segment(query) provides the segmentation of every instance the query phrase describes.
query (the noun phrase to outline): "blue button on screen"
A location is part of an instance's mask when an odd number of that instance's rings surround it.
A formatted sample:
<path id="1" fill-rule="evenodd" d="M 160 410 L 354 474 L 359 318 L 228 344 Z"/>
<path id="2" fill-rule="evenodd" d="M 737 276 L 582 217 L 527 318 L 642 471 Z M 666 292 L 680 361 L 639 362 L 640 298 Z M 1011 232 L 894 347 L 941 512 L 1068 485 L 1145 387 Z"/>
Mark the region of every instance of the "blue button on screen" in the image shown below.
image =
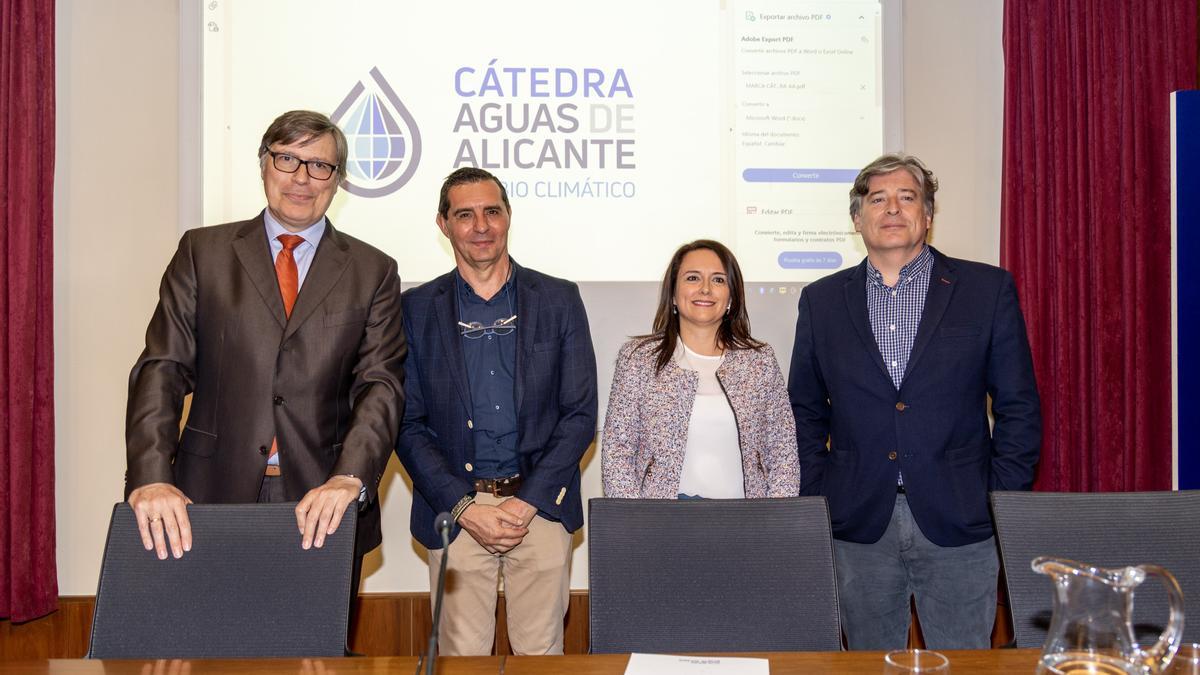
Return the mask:
<path id="1" fill-rule="evenodd" d="M 803 168 L 748 168 L 743 170 L 743 179 L 747 182 L 804 183 L 852 183 L 860 171 L 852 169 Z"/>
<path id="2" fill-rule="evenodd" d="M 802 251 L 784 251 L 779 254 L 778 259 L 779 266 L 784 269 L 839 269 L 842 265 L 843 259 L 842 255 L 836 252 Z"/>

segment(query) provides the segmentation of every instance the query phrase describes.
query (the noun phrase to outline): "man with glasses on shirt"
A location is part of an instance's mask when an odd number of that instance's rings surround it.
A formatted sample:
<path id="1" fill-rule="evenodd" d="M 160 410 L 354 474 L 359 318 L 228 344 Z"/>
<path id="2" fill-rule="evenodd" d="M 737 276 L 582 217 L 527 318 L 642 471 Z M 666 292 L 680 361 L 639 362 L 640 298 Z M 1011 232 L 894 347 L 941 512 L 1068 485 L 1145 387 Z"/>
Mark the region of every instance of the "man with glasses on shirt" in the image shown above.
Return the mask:
<path id="1" fill-rule="evenodd" d="M 333 535 L 346 508 L 359 510 L 352 594 L 357 590 L 362 555 L 381 543 L 380 515 L 376 492 L 399 427 L 404 401 L 403 366 L 406 350 L 400 310 L 400 284 L 394 259 L 335 229 L 325 214 L 346 171 L 346 137 L 324 114 L 293 110 L 278 117 L 265 131 L 258 152 L 267 208 L 250 220 L 186 231 L 161 283 L 159 302 L 147 329 L 146 346 L 131 372 L 128 398 L 126 496 L 135 513 L 143 544 L 161 559 L 184 556 L 193 543 L 186 507 L 187 503 L 299 502 L 295 510 L 301 548 L 319 547 Z M 186 395 L 193 396 L 182 434 L 179 428 Z"/>
<path id="2" fill-rule="evenodd" d="M 430 588 L 436 588 L 441 557 L 449 554 L 443 612 L 438 640 L 443 655 L 487 655 L 492 651 L 498 578 L 504 579 L 509 639 L 515 654 L 561 654 L 569 589 L 570 533 L 583 526 L 579 462 L 595 434 L 597 415 L 596 366 L 586 314 L 576 285 L 518 265 L 506 251 L 511 209 L 505 187 L 488 171 L 466 167 L 453 172 L 442 185 L 436 223 L 453 248 L 456 269 L 404 294 L 404 317 L 411 355 L 405 366 L 407 405 L 396 452 L 415 484 L 410 531 L 429 550 Z M 449 513 L 454 522 L 448 552 L 432 522 L 439 512 Z"/>

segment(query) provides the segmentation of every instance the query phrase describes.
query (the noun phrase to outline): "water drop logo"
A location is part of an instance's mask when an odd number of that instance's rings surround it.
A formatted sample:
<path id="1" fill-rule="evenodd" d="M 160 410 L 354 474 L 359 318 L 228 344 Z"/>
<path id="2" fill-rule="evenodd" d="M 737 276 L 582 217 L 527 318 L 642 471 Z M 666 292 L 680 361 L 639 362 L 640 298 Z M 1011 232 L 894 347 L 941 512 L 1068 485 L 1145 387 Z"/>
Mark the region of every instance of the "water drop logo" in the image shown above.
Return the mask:
<path id="1" fill-rule="evenodd" d="M 377 68 L 371 68 L 369 80 L 357 82 L 332 115 L 332 119 L 343 129 L 348 141 L 347 177 L 342 186 L 350 193 L 369 198 L 386 196 L 400 189 L 410 180 L 419 164 L 421 153 L 420 133 L 412 116 Z"/>

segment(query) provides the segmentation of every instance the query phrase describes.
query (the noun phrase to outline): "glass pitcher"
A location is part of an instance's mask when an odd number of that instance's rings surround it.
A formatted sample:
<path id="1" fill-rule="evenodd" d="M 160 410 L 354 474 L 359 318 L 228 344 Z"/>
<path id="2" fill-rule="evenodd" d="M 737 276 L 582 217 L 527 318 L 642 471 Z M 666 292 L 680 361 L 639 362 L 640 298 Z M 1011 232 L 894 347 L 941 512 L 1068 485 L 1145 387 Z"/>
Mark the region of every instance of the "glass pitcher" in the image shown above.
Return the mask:
<path id="1" fill-rule="evenodd" d="M 1068 560 L 1040 557 L 1032 561 L 1032 570 L 1052 577 L 1055 590 L 1053 614 L 1037 673 L 1108 673 L 1114 675 L 1156 675 L 1164 670 L 1179 648 L 1184 622 L 1182 593 L 1175 578 L 1164 568 L 1154 565 L 1144 565 L 1110 569 L 1099 568 Z M 1132 627 L 1133 591 L 1150 575 L 1159 577 L 1167 588 L 1170 614 L 1167 627 L 1152 647 L 1144 649 L 1138 643 Z"/>

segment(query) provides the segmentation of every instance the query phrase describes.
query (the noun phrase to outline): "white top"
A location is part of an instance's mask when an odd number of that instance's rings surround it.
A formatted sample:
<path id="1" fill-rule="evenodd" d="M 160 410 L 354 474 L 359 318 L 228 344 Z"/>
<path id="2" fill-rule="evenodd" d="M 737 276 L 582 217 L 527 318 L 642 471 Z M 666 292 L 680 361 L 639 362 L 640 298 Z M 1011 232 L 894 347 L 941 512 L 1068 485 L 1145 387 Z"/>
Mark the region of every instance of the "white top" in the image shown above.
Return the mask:
<path id="1" fill-rule="evenodd" d="M 688 495 L 709 498 L 744 498 L 745 492 L 741 452 L 734 413 L 716 375 L 716 371 L 723 361 L 723 356 L 706 356 L 695 353 L 680 340 L 674 356 L 675 363 L 684 369 L 698 372 L 697 393 L 690 418 L 679 492 Z"/>

